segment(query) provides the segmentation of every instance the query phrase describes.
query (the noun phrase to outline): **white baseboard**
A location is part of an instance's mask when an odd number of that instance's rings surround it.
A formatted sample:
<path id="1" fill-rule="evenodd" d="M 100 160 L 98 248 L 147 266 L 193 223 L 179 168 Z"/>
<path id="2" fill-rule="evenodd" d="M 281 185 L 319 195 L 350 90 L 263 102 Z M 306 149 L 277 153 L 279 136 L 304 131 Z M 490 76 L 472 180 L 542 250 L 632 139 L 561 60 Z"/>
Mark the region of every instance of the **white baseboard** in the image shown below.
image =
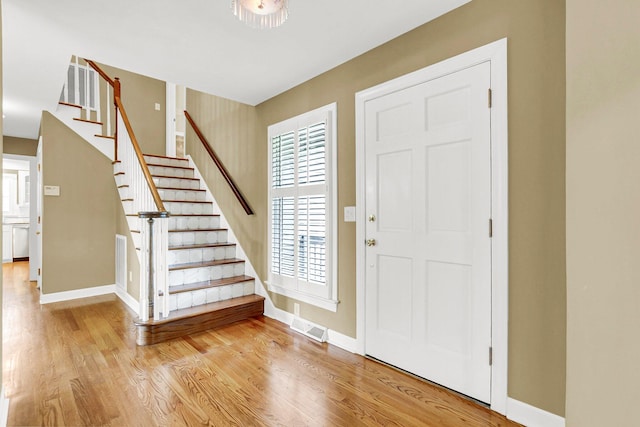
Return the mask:
<path id="1" fill-rule="evenodd" d="M 333 330 L 329 329 L 328 332 L 328 342 L 333 345 L 352 353 L 357 353 L 357 343 L 356 339 L 345 335 Z"/>
<path id="2" fill-rule="evenodd" d="M 84 298 L 109 294 L 116 293 L 116 284 L 111 285 L 105 285 L 82 289 L 61 292 L 49 294 L 41 294 L 40 299 L 40 304 L 46 304 Z"/>
<path id="3" fill-rule="evenodd" d="M 514 421 L 529 427 L 565 427 L 565 419 L 559 416 L 511 398 L 507 398 L 507 418 Z"/>
<path id="4" fill-rule="evenodd" d="M 138 301 L 127 292 L 123 289 L 117 286 L 115 292 L 118 297 L 139 317 L 139 309 L 140 305 Z"/>
<path id="5" fill-rule="evenodd" d="M 352 353 L 356 353 L 356 339 L 352 338 L 330 329 L 327 329 L 328 337 L 327 343 L 336 346 Z M 265 304 L 264 315 L 287 325 L 287 326 L 291 324 L 294 318 L 294 315 L 276 307 L 271 307 L 269 310 Z"/>
<path id="6" fill-rule="evenodd" d="M 9 403 L 9 399 L 5 398 L 5 393 L 4 386 L 2 386 L 0 393 L 0 427 L 6 427 L 7 425 L 8 417 Z"/>

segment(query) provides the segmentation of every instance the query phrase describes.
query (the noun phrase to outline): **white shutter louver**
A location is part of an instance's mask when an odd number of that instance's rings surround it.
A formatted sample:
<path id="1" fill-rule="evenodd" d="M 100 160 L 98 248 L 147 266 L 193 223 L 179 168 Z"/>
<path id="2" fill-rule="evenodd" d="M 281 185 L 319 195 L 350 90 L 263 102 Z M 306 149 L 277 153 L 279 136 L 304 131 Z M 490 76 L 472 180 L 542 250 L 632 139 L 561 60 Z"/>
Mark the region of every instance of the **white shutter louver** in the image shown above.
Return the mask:
<path id="1" fill-rule="evenodd" d="M 269 127 L 270 155 L 270 211 L 269 238 L 270 266 L 269 283 L 280 289 L 289 289 L 331 301 L 335 287 L 333 281 L 331 250 L 333 240 L 330 232 L 333 228 L 332 221 L 333 191 L 330 166 L 331 140 L 329 136 L 329 118 L 335 116 L 335 104 Z"/>

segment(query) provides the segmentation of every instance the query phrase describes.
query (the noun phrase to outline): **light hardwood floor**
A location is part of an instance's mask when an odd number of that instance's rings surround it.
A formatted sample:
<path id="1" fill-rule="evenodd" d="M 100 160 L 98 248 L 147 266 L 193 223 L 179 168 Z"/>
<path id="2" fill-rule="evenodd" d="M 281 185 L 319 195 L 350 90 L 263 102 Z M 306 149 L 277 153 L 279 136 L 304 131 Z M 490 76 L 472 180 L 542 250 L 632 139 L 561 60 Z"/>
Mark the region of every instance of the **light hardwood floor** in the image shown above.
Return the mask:
<path id="1" fill-rule="evenodd" d="M 3 339 L 3 383 L 10 402 L 8 426 L 78 426 L 82 425 L 141 426 L 346 426 L 369 425 L 420 426 L 517 426 L 483 407 L 442 389 L 373 361 L 326 344 L 320 344 L 294 332 L 279 322 L 264 318 L 237 323 L 212 331 L 146 347 L 136 347 L 132 312 L 113 295 L 39 306 L 36 284 L 28 282 L 28 263 L 4 264 Z"/>

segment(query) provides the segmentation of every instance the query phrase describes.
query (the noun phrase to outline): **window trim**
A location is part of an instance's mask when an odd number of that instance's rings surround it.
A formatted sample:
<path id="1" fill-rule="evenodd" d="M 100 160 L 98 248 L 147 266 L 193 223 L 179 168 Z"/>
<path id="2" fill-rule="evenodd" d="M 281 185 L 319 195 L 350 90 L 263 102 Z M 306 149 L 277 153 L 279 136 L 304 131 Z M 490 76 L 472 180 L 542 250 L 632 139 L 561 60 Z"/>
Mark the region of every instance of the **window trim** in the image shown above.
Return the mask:
<path id="1" fill-rule="evenodd" d="M 269 291 L 288 297 L 331 311 L 336 312 L 338 303 L 338 255 L 337 233 L 338 227 L 337 185 L 337 104 L 335 102 L 316 109 L 268 126 L 268 179 L 267 183 L 268 205 L 268 218 L 267 255 L 268 277 L 266 283 Z M 277 281 L 272 274 L 272 234 L 273 230 L 272 217 L 272 206 L 273 202 L 272 189 L 273 176 L 272 171 L 272 138 L 292 130 L 296 131 L 313 122 L 325 121 L 327 122 L 325 147 L 326 155 L 326 180 L 325 185 L 327 186 L 326 209 L 327 218 L 326 223 L 327 256 L 326 263 L 327 297 L 318 294 L 301 290 L 297 283 L 295 287 Z"/>

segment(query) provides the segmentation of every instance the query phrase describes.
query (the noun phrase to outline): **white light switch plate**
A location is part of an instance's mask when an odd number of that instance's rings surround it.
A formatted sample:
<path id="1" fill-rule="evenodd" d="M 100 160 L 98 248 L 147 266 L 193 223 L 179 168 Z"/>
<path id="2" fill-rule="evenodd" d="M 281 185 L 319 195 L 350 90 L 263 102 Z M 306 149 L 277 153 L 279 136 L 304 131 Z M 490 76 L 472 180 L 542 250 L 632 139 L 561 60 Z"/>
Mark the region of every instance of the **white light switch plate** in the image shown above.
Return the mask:
<path id="1" fill-rule="evenodd" d="M 355 222 L 356 220 L 356 207 L 354 206 L 348 206 L 344 207 L 344 221 L 347 222 Z"/>
<path id="2" fill-rule="evenodd" d="M 49 186 L 45 185 L 44 188 L 44 195 L 47 196 L 59 196 L 60 194 L 60 187 L 58 186 Z"/>

